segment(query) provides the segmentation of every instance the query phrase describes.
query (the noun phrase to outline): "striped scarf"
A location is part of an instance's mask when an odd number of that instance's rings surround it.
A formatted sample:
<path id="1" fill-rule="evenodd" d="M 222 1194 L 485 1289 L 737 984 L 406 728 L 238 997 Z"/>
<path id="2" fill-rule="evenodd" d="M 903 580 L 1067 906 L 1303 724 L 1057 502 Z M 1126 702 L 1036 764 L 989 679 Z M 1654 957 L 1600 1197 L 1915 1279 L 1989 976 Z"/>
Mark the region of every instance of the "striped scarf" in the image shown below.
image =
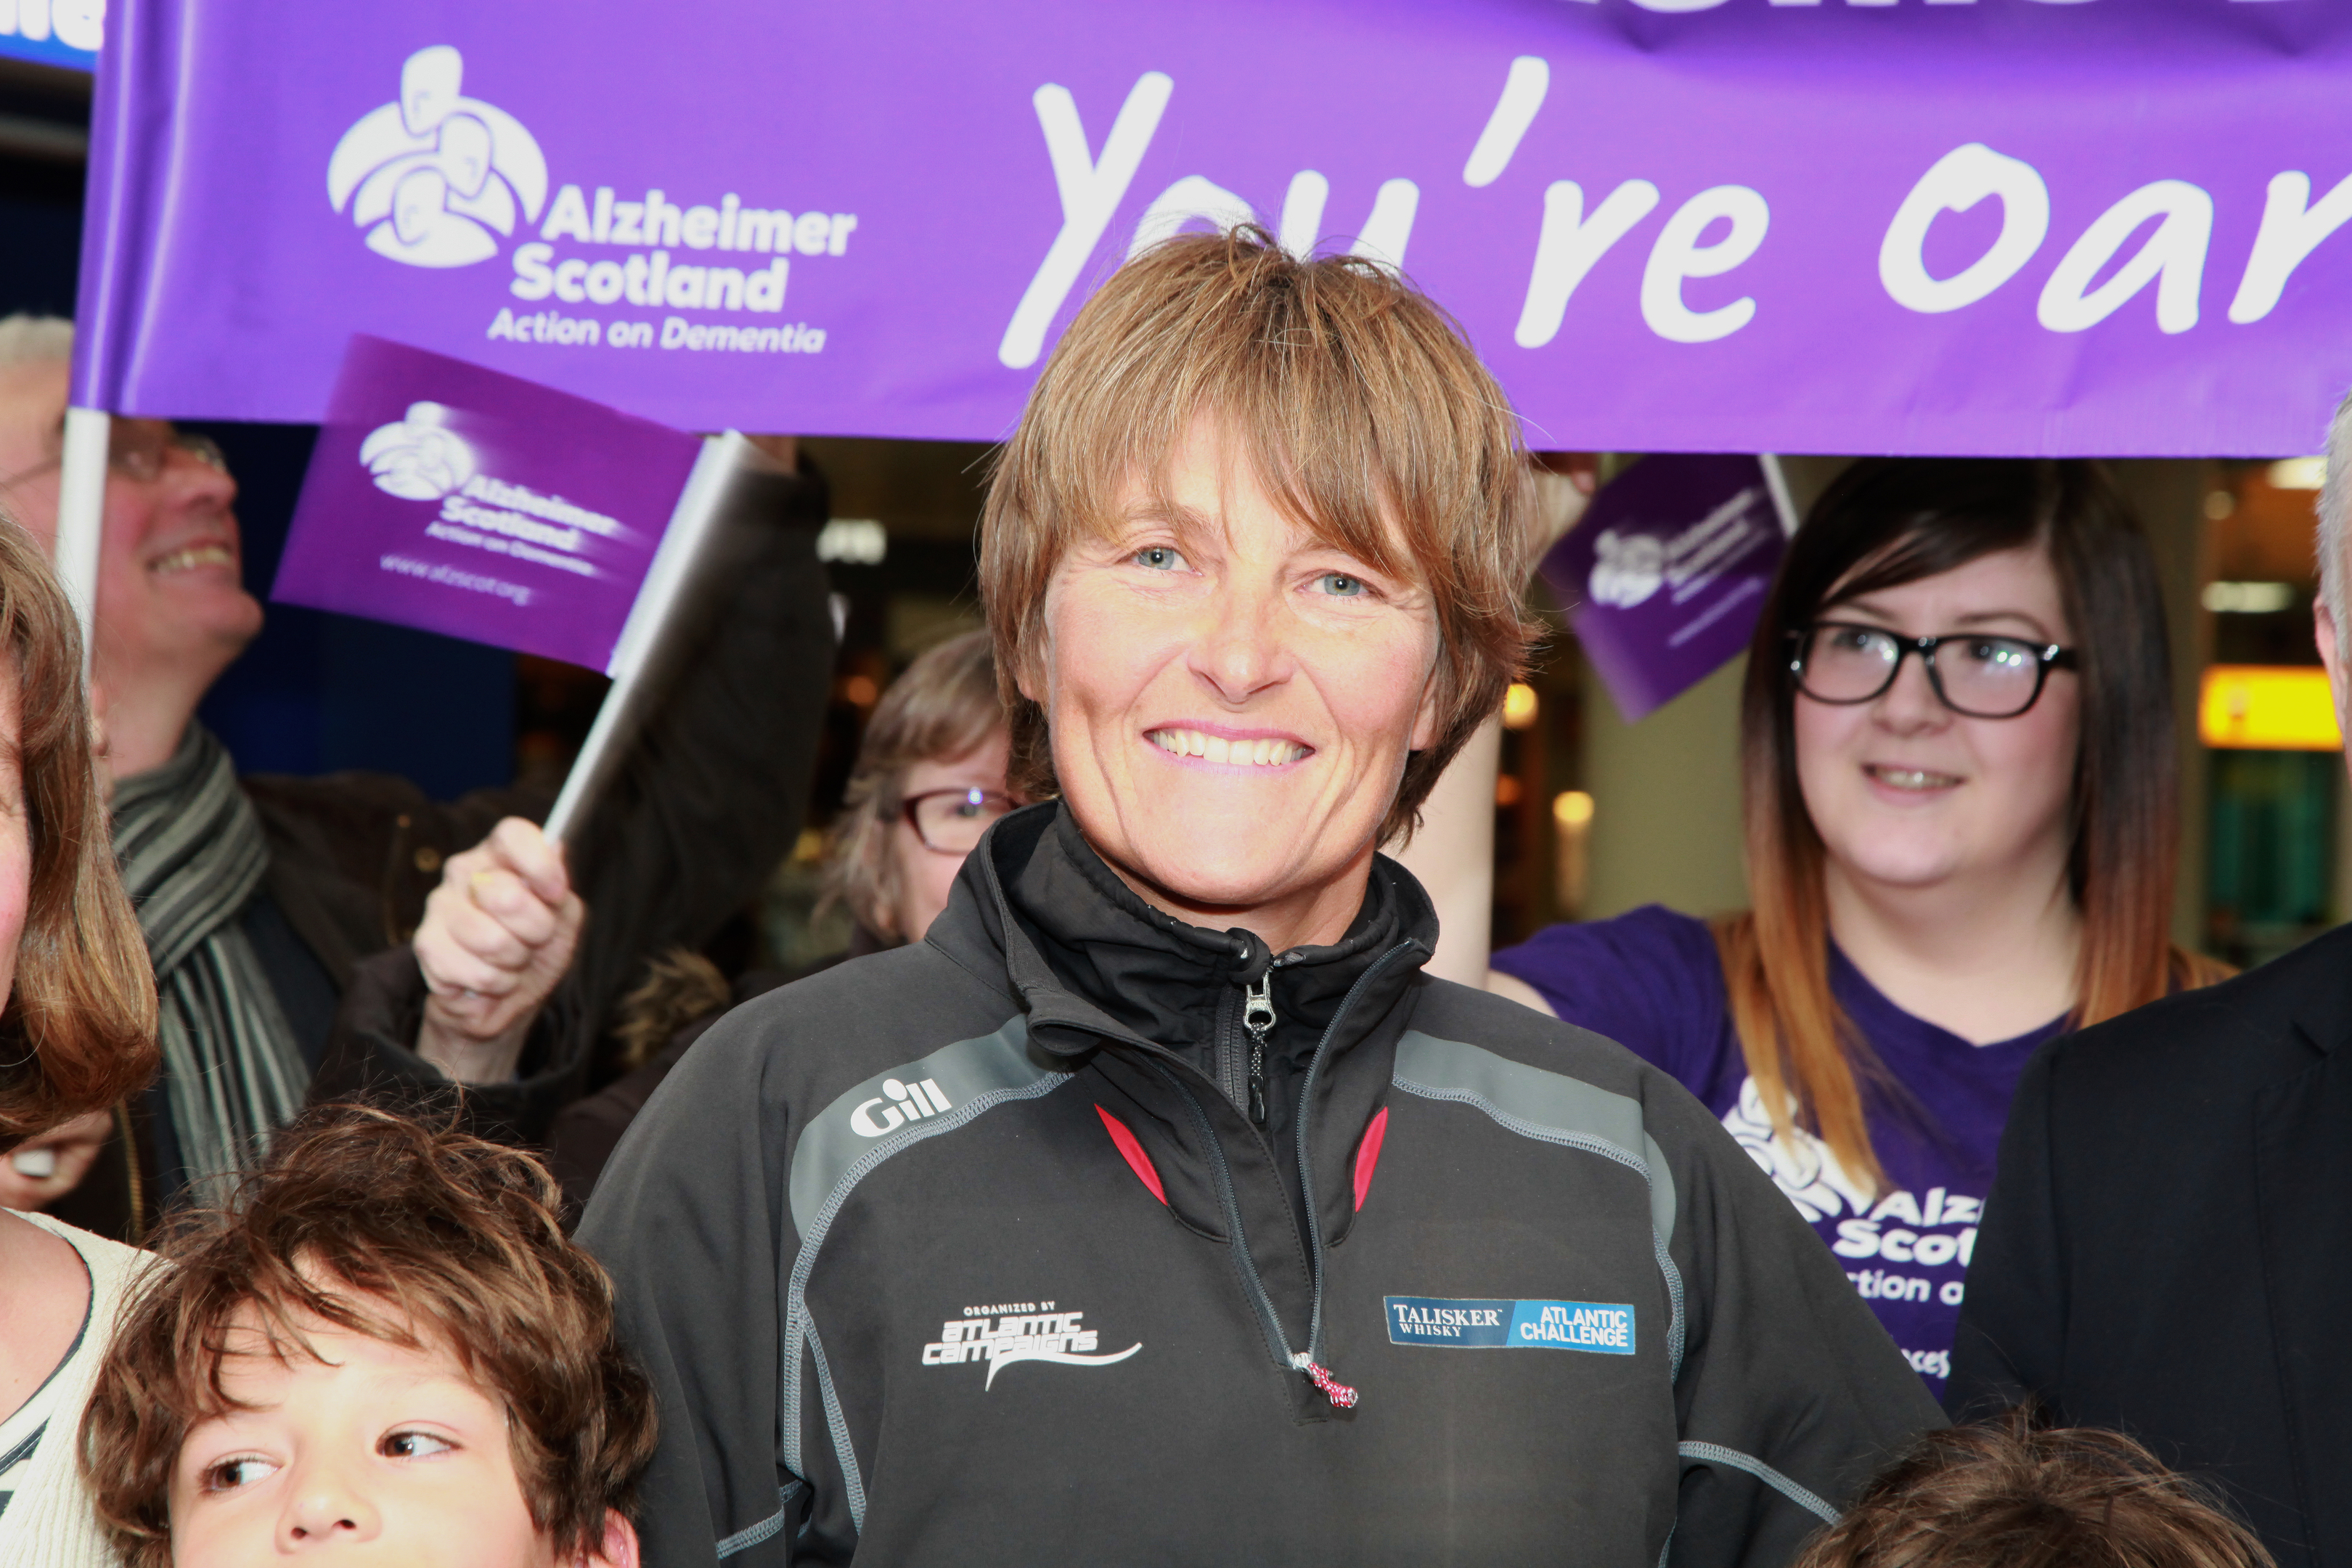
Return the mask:
<path id="1" fill-rule="evenodd" d="M 309 1077 L 299 1047 L 238 918 L 262 881 L 268 855 L 258 816 L 237 784 L 229 753 L 202 725 L 192 721 L 175 754 L 163 766 L 120 782 L 112 801 L 114 844 L 125 885 L 134 903 L 157 978 L 163 1087 L 186 1180 L 193 1185 L 247 1168 L 265 1152 L 269 1136 L 299 1110 Z"/>

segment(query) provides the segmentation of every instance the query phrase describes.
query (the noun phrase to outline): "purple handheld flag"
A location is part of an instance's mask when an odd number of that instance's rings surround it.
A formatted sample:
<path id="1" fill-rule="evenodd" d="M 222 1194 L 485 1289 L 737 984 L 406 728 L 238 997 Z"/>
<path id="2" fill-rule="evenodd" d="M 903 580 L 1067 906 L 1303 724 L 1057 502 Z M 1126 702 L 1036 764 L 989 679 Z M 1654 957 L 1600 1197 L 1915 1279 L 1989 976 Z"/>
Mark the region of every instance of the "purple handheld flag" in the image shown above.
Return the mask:
<path id="1" fill-rule="evenodd" d="M 376 618 L 611 671 L 618 641 L 702 447 L 698 438 L 516 377 L 362 334 L 351 340 L 307 477 L 272 597 L 279 601 Z"/>
<path id="2" fill-rule="evenodd" d="M 1782 552 L 1790 517 L 1773 459 L 1750 456 L 1661 455 L 1643 459 L 1599 491 L 1582 521 L 1545 557 L 1540 569 L 1624 719 L 1638 721 L 1744 650 Z"/>

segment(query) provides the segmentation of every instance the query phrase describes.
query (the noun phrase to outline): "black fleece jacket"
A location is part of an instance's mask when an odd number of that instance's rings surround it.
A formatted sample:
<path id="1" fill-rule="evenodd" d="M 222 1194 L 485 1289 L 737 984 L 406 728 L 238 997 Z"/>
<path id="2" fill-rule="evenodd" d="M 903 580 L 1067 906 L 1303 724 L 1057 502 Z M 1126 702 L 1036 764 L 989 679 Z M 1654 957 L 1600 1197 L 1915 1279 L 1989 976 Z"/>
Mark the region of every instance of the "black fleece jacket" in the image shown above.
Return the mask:
<path id="1" fill-rule="evenodd" d="M 1385 859 L 1346 939 L 1272 960 L 1265 1125 L 1252 1116 L 1244 1000 L 1271 962 L 1254 938 L 1189 928 L 1143 906 L 1050 804 L 1009 816 L 982 840 L 926 942 L 842 965 L 739 1007 L 685 1055 L 614 1155 L 580 1232 L 614 1276 L 624 1331 L 657 1387 L 663 1429 L 642 1512 L 647 1563 L 1206 1562 L 1778 1564 L 1898 1446 L 1941 1417 L 1831 1257 L 1717 1121 L 1676 1085 L 1611 1043 L 1503 1000 L 1423 976 L 1436 922 L 1418 883 Z"/>

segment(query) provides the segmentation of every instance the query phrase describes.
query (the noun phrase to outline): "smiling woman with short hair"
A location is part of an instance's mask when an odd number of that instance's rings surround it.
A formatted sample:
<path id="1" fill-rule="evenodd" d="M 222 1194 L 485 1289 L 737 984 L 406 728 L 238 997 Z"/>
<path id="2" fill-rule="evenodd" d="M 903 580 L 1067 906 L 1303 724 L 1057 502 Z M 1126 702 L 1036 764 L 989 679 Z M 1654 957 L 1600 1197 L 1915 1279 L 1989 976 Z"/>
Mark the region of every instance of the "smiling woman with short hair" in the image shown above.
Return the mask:
<path id="1" fill-rule="evenodd" d="M 1829 1256 L 1719 1126 L 1674 1082 L 1601 1038 L 1421 972 L 1437 934 L 1427 895 L 1379 846 L 1406 827 L 1450 755 L 1496 708 L 1530 638 L 1517 596 L 1532 528 L 1528 466 L 1508 402 L 1448 321 L 1393 273 L 1353 258 L 1299 260 L 1251 229 L 1171 241 L 1122 268 L 1068 329 L 998 467 L 984 521 L 981 575 L 1013 721 L 1013 787 L 1040 801 L 988 830 L 925 942 L 843 965 L 740 1008 L 688 1054 L 606 1173 L 580 1233 L 614 1273 L 625 1327 L 655 1375 L 665 1410 L 646 1534 L 649 1562 L 1410 1562 L 1658 1563 L 1761 1563 L 1785 1558 L 1882 1451 L 1938 1416 Z"/>

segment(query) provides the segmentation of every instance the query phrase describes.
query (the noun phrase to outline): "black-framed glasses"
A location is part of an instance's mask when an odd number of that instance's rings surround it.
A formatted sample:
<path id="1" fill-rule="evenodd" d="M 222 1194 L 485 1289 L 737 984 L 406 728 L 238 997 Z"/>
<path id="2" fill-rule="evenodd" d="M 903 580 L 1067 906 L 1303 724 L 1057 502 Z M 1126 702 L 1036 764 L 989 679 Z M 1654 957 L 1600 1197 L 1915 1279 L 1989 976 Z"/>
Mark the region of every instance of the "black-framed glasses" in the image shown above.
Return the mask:
<path id="1" fill-rule="evenodd" d="M 165 421 L 118 417 L 110 422 L 108 459 L 110 471 L 139 483 L 151 483 L 161 478 L 174 452 L 187 454 L 216 472 L 227 473 L 228 462 L 221 447 L 210 437 L 181 430 Z M 62 468 L 62 451 L 58 455 L 0 479 L 0 489 L 12 488 Z"/>
<path id="2" fill-rule="evenodd" d="M 973 849 L 988 826 L 1022 804 L 1003 793 L 971 785 L 928 792 L 904 799 L 901 809 L 905 819 L 926 847 L 937 853 L 962 856 Z"/>
<path id="3" fill-rule="evenodd" d="M 2076 668 L 2074 649 L 2015 637 L 1969 633 L 1913 638 L 1866 624 L 1822 620 L 1789 634 L 1793 649 L 1790 668 L 1801 690 L 1819 702 L 1845 705 L 1871 701 L 1892 688 L 1906 657 L 1917 653 L 1937 699 L 1952 711 L 1973 718 L 2003 719 L 2021 715 L 2037 702 L 2051 669 Z"/>

